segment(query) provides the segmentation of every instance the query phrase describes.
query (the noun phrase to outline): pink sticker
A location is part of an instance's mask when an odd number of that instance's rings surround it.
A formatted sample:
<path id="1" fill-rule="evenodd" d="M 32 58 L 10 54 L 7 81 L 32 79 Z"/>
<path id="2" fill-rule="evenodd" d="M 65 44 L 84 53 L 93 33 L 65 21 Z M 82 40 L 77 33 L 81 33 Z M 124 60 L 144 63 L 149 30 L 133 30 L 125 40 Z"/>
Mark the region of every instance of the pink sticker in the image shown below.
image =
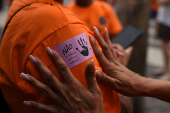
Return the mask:
<path id="1" fill-rule="evenodd" d="M 94 53 L 93 52 L 90 44 L 85 33 L 83 33 L 70 39 L 54 47 L 55 50 L 65 62 L 69 68 L 70 68 L 74 67 L 87 60 L 93 56 L 94 56 Z"/>

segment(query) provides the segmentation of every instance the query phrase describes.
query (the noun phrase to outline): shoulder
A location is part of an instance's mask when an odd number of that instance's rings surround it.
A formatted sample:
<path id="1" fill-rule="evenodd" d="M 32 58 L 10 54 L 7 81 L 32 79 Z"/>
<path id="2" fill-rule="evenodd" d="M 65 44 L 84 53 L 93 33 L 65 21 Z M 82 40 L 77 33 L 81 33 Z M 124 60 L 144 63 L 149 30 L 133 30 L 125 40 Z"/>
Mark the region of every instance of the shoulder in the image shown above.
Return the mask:
<path id="1" fill-rule="evenodd" d="M 71 8 L 75 6 L 75 4 L 76 6 L 75 1 L 72 1 L 66 5 L 67 8 Z"/>
<path id="2" fill-rule="evenodd" d="M 31 15 L 32 20 L 34 20 L 34 22 L 39 21 L 37 22 L 41 24 L 42 25 L 49 25 L 47 24 L 51 25 L 61 27 L 66 25 L 69 24 L 76 22 L 79 22 L 80 21 L 78 17 L 73 13 L 65 7 L 61 5 L 56 4 L 54 5 L 47 4 L 37 8 Z"/>
<path id="3" fill-rule="evenodd" d="M 113 7 L 108 3 L 104 1 L 94 1 L 95 4 L 101 8 L 103 9 L 101 10 L 104 10 L 106 12 L 114 11 Z"/>

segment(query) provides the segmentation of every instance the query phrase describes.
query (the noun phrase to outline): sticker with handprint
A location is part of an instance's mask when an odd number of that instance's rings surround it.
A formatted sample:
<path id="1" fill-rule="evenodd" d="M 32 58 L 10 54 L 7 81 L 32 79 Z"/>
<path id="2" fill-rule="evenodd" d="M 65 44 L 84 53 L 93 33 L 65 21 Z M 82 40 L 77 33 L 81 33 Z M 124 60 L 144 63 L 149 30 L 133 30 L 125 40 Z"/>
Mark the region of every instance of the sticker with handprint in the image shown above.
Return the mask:
<path id="1" fill-rule="evenodd" d="M 94 56 L 94 54 L 92 50 L 91 46 L 87 37 L 85 33 L 83 33 L 70 39 L 65 41 L 66 42 L 60 43 L 61 44 L 55 46 L 54 48 L 55 50 L 65 62 L 69 68 L 70 68 L 74 67 L 87 60 Z"/>
<path id="2" fill-rule="evenodd" d="M 81 37 L 79 41 L 78 39 L 78 42 L 82 49 L 81 52 L 77 47 L 76 49 L 84 56 L 88 56 L 89 54 L 88 45 L 87 47 L 88 44 L 86 43 L 88 42 L 83 39 Z"/>

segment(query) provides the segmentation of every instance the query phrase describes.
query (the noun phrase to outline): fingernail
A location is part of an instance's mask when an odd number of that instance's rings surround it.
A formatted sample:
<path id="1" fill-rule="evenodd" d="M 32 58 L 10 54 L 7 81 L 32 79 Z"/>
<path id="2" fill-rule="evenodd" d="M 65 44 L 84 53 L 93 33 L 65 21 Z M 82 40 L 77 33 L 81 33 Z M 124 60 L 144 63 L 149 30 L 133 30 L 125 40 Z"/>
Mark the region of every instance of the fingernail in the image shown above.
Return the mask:
<path id="1" fill-rule="evenodd" d="M 47 47 L 47 51 L 52 55 L 53 55 L 53 51 L 49 48 L 51 47 Z"/>
<path id="2" fill-rule="evenodd" d="M 94 29 L 98 34 L 99 32 L 99 31 L 94 25 Z"/>
<path id="3" fill-rule="evenodd" d="M 28 80 L 30 80 L 30 77 L 26 75 L 26 74 L 22 72 L 20 75 L 23 79 Z"/>
<path id="4" fill-rule="evenodd" d="M 100 73 L 100 71 L 98 70 L 95 71 L 98 73 Z"/>
<path id="5" fill-rule="evenodd" d="M 98 70 L 95 71 L 97 77 L 101 77 L 101 72 Z"/>
<path id="6" fill-rule="evenodd" d="M 106 35 L 108 35 L 108 29 L 106 27 L 105 30 Z"/>
<path id="7" fill-rule="evenodd" d="M 89 33 L 90 38 L 94 41 L 94 37 L 90 34 Z"/>
<path id="8" fill-rule="evenodd" d="M 23 103 L 28 106 L 32 106 L 30 105 L 32 104 L 26 101 L 23 102 Z"/>
<path id="9" fill-rule="evenodd" d="M 90 62 L 94 62 L 93 58 L 92 60 L 88 61 Z"/>
<path id="10" fill-rule="evenodd" d="M 36 63 L 37 61 L 31 54 L 29 57 L 32 62 Z"/>

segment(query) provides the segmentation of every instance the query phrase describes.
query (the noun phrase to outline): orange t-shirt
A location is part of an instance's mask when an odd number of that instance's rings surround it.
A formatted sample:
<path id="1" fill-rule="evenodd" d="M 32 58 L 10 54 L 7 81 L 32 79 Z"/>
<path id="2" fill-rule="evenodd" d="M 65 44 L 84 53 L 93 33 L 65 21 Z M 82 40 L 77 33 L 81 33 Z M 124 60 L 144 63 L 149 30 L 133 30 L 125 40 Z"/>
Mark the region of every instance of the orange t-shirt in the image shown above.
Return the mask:
<path id="1" fill-rule="evenodd" d="M 79 16 L 82 21 L 86 23 L 87 26 L 92 30 L 93 30 L 93 27 L 96 26 L 98 28 L 100 33 L 103 34 L 104 30 L 104 28 L 107 28 L 110 36 L 112 35 L 116 35 L 121 32 L 123 28 L 117 16 L 117 15 L 112 7 L 107 3 L 103 1 L 92 1 L 94 2 L 90 5 L 86 7 L 83 7 L 79 6 L 74 2 L 69 3 L 67 7 L 72 11 Z"/>
<path id="2" fill-rule="evenodd" d="M 157 4 L 157 0 L 151 0 L 151 9 L 155 11 L 158 11 L 159 5 Z"/>
<path id="3" fill-rule="evenodd" d="M 62 78 L 57 71 L 55 66 L 47 54 L 46 49 L 48 47 L 58 50 L 61 50 L 65 48 L 56 48 L 56 46 L 61 45 L 71 39 L 71 44 L 78 43 L 75 37 L 82 35 L 87 39 L 85 40 L 80 40 L 85 42 L 86 44 L 89 43 L 89 34 L 91 31 L 85 26 L 84 22 L 80 21 L 78 17 L 66 8 L 59 3 L 52 0 L 14 0 L 9 12 L 6 23 L 10 20 L 11 17 L 13 17 L 7 28 L 3 37 L 0 48 L 0 86 L 5 99 L 10 108 L 13 113 L 37 113 L 42 112 L 34 109 L 24 105 L 22 101 L 34 100 L 46 104 L 50 104 L 54 103 L 47 97 L 36 89 L 30 85 L 20 77 L 20 73 L 22 72 L 30 74 L 38 80 L 48 85 L 40 73 L 29 59 L 29 54 L 39 58 L 56 76 L 60 81 Z M 119 95 L 109 87 L 99 84 L 101 89 L 104 102 L 104 106 L 107 113 L 121 113 Z M 86 66 L 90 60 L 94 59 L 95 64 L 97 70 L 102 70 L 96 58 L 92 53 L 88 53 L 92 55 L 92 56 L 75 66 L 71 67 L 71 71 L 76 78 L 85 86 L 87 86 L 84 75 L 84 71 Z M 85 54 L 79 59 L 86 58 L 88 54 Z M 75 50 L 76 54 L 80 51 Z M 68 52 L 64 50 L 65 54 Z M 79 46 L 83 45 L 82 42 Z M 19 9 L 24 8 L 21 10 Z M 16 13 L 14 17 L 13 16 Z"/>

